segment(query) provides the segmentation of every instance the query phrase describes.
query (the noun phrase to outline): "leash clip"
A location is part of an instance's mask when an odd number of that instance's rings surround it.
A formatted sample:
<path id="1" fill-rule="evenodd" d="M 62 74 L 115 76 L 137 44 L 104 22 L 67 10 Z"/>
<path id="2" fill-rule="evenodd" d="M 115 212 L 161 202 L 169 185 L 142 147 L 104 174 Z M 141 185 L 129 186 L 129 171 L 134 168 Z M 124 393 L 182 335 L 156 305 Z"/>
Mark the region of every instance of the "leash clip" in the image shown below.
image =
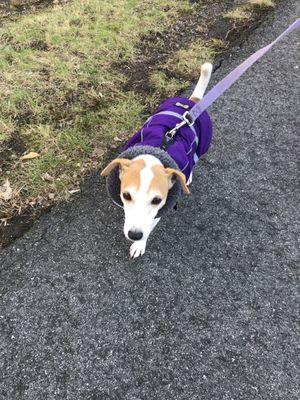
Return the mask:
<path id="1" fill-rule="evenodd" d="M 194 121 L 190 113 L 188 112 L 190 111 L 186 111 L 182 116 L 184 120 L 190 127 L 194 125 L 195 121 L 195 119 Z"/>
<path id="2" fill-rule="evenodd" d="M 162 149 L 166 151 L 171 144 L 173 143 L 173 139 L 179 129 L 187 124 L 189 127 L 193 126 L 195 121 L 193 121 L 192 117 L 187 110 L 182 116 L 183 117 L 183 121 L 175 125 L 175 127 L 165 133 L 161 147 L 161 149 Z"/>
<path id="3" fill-rule="evenodd" d="M 176 124 L 174 128 L 173 128 L 169 131 L 166 132 L 165 135 L 169 140 L 173 138 L 179 129 L 187 123 L 185 120 L 180 123 Z"/>
<path id="4" fill-rule="evenodd" d="M 186 120 L 183 120 L 183 121 L 177 124 L 176 125 L 175 127 L 165 133 L 163 139 L 161 146 L 160 146 L 162 150 L 166 151 L 168 148 L 173 142 L 174 137 L 179 129 L 183 126 L 187 124 Z"/>

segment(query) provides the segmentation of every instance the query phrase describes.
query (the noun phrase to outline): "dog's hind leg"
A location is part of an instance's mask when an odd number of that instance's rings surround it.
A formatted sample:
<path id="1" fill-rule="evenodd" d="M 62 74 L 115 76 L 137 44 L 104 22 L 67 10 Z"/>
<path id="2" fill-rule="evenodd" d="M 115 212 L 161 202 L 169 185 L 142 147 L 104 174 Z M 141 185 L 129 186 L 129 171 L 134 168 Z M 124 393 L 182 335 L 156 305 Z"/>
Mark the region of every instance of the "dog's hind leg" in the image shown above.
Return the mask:
<path id="1" fill-rule="evenodd" d="M 212 71 L 212 64 L 210 63 L 206 63 L 201 66 L 201 74 L 198 82 L 190 98 L 190 100 L 194 101 L 196 103 L 200 101 L 203 97 L 210 80 L 211 75 Z"/>
<path id="2" fill-rule="evenodd" d="M 211 63 L 204 63 L 201 67 L 201 73 L 200 77 L 192 94 L 189 99 L 192 101 L 196 103 L 200 102 L 203 97 L 209 83 L 211 77 L 212 69 L 213 67 Z M 193 172 L 191 172 L 189 177 L 187 181 L 187 186 L 191 185 L 193 178 Z"/>

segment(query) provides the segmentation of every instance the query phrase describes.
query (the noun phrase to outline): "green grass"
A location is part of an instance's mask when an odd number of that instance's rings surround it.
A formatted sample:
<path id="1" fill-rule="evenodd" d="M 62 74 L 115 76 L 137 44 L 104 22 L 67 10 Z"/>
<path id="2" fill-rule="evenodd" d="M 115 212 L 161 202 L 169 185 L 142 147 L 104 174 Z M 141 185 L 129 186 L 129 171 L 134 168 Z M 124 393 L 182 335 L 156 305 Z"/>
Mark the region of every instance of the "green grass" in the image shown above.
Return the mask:
<path id="1" fill-rule="evenodd" d="M 246 3 L 236 7 L 231 10 L 225 14 L 224 13 L 224 17 L 233 20 L 249 20 L 253 17 L 253 12 L 257 10 L 262 10 L 271 8 L 275 7 L 275 5 L 274 1 L 270 0 L 249 0 Z"/>
<path id="2" fill-rule="evenodd" d="M 231 10 L 224 15 L 224 17 L 229 19 L 236 20 L 247 20 L 251 18 L 251 13 L 247 4 L 247 8 L 246 6 L 241 6 L 237 7 L 232 10 Z"/>
<path id="3" fill-rule="evenodd" d="M 187 89 L 190 85 L 190 81 L 184 80 L 180 80 L 173 77 L 168 77 L 165 71 L 161 70 L 157 70 L 150 74 L 149 81 L 151 85 L 160 97 L 166 97 L 174 95 L 174 93 L 178 93 L 183 91 Z"/>
<path id="4" fill-rule="evenodd" d="M 199 66 L 206 62 L 213 62 L 216 56 L 222 52 L 226 48 L 226 44 L 222 41 L 217 39 L 211 40 L 205 43 L 203 40 L 198 39 L 193 42 L 189 46 L 179 50 L 170 58 L 166 64 L 166 67 L 171 71 L 175 73 L 183 75 L 196 80 L 199 76 Z"/>
<path id="5" fill-rule="evenodd" d="M 250 4 L 254 6 L 256 6 L 262 8 L 270 8 L 275 7 L 275 5 L 274 1 L 270 0 L 250 0 Z"/>

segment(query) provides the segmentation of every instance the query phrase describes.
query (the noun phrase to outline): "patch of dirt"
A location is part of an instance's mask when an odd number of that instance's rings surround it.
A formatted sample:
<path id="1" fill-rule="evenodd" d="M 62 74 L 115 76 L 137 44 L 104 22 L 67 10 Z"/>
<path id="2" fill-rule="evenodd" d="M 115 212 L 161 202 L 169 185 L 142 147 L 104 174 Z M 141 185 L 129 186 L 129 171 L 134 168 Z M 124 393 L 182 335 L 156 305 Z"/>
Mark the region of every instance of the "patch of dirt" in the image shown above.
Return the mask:
<path id="1" fill-rule="evenodd" d="M 122 71 L 128 78 L 127 82 L 125 86 L 125 90 L 135 90 L 139 92 L 147 92 L 151 91 L 151 86 L 149 82 L 149 76 L 153 70 L 157 70 L 157 66 L 166 73 L 168 77 L 185 78 L 187 77 L 172 74 L 167 70 L 163 66 L 170 56 L 178 50 L 187 46 L 195 40 L 201 38 L 206 42 L 211 38 L 210 31 L 210 27 L 216 24 L 221 15 L 231 9 L 236 2 L 233 0 L 224 1 L 220 0 L 209 0 L 204 4 L 200 1 L 193 1 L 194 5 L 194 12 L 186 12 L 181 14 L 180 19 L 174 20 L 174 23 L 169 26 L 168 30 L 161 32 L 153 32 L 148 35 L 143 37 L 136 49 L 137 55 L 137 59 L 134 63 L 121 62 L 114 65 L 114 67 Z"/>
<path id="2" fill-rule="evenodd" d="M 34 213 L 30 210 L 27 210 L 23 215 L 19 216 L 15 216 L 12 220 L 6 222 L 1 223 L 0 228 L 0 249 L 6 247 L 16 239 L 20 237 L 30 229 L 36 219 L 40 217 L 41 213 L 47 212 L 47 209 L 41 210 L 35 210 Z"/>
<path id="3" fill-rule="evenodd" d="M 49 48 L 48 44 L 41 40 L 35 40 L 30 43 L 30 46 L 32 49 L 44 51 L 48 51 L 49 49 Z"/>
<path id="4" fill-rule="evenodd" d="M 24 142 L 15 134 L 14 134 L 10 137 L 9 141 L 4 142 L 1 144 L 0 142 L 0 173 L 2 174 L 6 172 L 9 168 L 12 158 L 20 157 L 26 150 L 26 146 Z"/>
<path id="5" fill-rule="evenodd" d="M 70 0 L 0 0 L 0 23 L 2 19 L 14 19 L 18 18 L 22 14 L 31 13 L 39 10 L 51 5 L 61 5 L 65 4 Z"/>
<path id="6" fill-rule="evenodd" d="M 196 5 L 192 13 L 181 13 L 180 19 L 174 20 L 167 30 L 162 33 L 153 32 L 142 38 L 136 49 L 138 56 L 135 62 L 131 63 L 121 61 L 112 65 L 112 68 L 116 68 L 128 77 L 124 89 L 144 94 L 152 91 L 149 79 L 152 70 L 163 70 L 167 76 L 185 80 L 190 78 L 178 73 L 174 74 L 164 68 L 164 64 L 174 52 L 186 46 L 196 39 L 202 39 L 206 43 L 212 39 L 219 39 L 226 42 L 227 46 L 215 62 L 215 69 L 219 67 L 222 61 L 230 52 L 233 47 L 240 46 L 249 35 L 263 20 L 270 10 L 256 8 L 250 19 L 235 21 L 223 17 L 224 14 L 245 1 L 227 0 L 208 0 L 204 1 L 190 0 Z M 0 248 L 8 245 L 15 239 L 23 235 L 40 215 L 49 209 L 49 205 L 45 206 L 37 205 L 36 207 L 28 208 L 22 215 L 18 215 L 7 221 L 0 223 Z M 0 164 L 4 169 L 12 154 L 22 154 L 26 149 L 24 144 L 15 137 L 0 150 Z M 56 2 L 55 0 L 42 0 L 34 3 L 43 6 Z M 34 43 L 35 48 L 46 50 L 43 43 Z M 24 6 L 23 13 L 31 9 Z M 45 70 L 43 72 L 46 78 L 49 72 Z M 0 5 L 0 18 L 3 1 Z"/>
<path id="7" fill-rule="evenodd" d="M 151 93 L 153 89 L 149 81 L 149 78 L 152 71 L 159 69 L 165 73 L 168 78 L 173 77 L 184 80 L 189 80 L 192 78 L 182 73 L 178 74 L 167 70 L 164 65 L 170 56 L 176 51 L 189 45 L 196 39 L 202 39 L 204 43 L 208 43 L 211 39 L 218 39 L 222 41 L 226 44 L 222 52 L 215 62 L 215 70 L 219 67 L 222 60 L 230 52 L 232 48 L 239 45 L 244 42 L 245 38 L 262 22 L 271 9 L 254 7 L 251 17 L 246 20 L 240 20 L 234 21 L 223 17 L 227 12 L 240 5 L 245 4 L 245 1 L 229 0 L 209 0 L 205 2 L 194 0 L 195 7 L 192 13 L 188 12 L 181 14 L 180 19 L 175 21 L 165 32 L 153 32 L 148 35 L 143 37 L 137 47 L 137 60 L 131 63 L 121 61 L 112 66 L 125 74 L 129 78 L 124 86 L 124 90 L 134 90 L 141 93 Z"/>

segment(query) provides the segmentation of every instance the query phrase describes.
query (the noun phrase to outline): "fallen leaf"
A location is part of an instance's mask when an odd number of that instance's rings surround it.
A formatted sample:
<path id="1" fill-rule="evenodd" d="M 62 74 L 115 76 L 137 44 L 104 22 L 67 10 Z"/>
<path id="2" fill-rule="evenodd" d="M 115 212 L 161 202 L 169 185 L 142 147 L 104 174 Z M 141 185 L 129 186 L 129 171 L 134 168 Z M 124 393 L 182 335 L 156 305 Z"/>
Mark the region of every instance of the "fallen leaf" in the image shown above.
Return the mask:
<path id="1" fill-rule="evenodd" d="M 70 194 L 74 194 L 80 192 L 80 189 L 72 189 L 74 190 L 69 190 L 68 193 Z"/>
<path id="2" fill-rule="evenodd" d="M 50 174 L 46 172 L 46 173 L 42 175 L 42 180 L 51 182 L 55 180 L 54 179 Z"/>
<path id="3" fill-rule="evenodd" d="M 49 193 L 48 196 L 49 199 L 52 200 L 55 198 L 55 194 L 53 193 Z"/>
<path id="4" fill-rule="evenodd" d="M 7 225 L 8 221 L 8 219 L 6 218 L 1 218 L 0 221 L 0 223 L 4 225 L 5 227 Z"/>
<path id="5" fill-rule="evenodd" d="M 102 155 L 103 157 L 104 151 L 105 153 L 104 149 L 99 148 L 95 148 L 92 153 L 92 157 L 95 158 L 100 158 Z"/>
<path id="6" fill-rule="evenodd" d="M 33 152 L 29 152 L 28 154 L 24 155 L 20 158 L 23 162 L 24 161 L 36 158 L 37 157 L 39 157 L 39 153 Z"/>
<path id="7" fill-rule="evenodd" d="M 5 183 L 1 186 L 0 187 L 0 200 L 8 201 L 9 200 L 12 198 L 12 194 L 13 194 L 8 178 Z"/>

